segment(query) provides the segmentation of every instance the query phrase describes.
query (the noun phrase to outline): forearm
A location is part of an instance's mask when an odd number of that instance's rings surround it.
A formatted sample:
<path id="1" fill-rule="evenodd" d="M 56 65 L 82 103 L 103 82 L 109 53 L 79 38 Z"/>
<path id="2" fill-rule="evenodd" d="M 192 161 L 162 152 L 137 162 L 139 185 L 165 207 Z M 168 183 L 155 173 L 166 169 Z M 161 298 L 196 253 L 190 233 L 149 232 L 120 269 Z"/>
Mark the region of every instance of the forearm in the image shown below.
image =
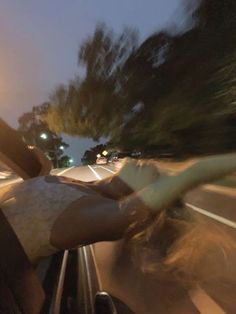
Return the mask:
<path id="1" fill-rule="evenodd" d="M 236 153 L 232 153 L 230 154 L 220 155 L 216 156 L 208 157 L 201 160 L 183 172 L 181 175 L 186 177 L 189 185 L 193 185 L 195 186 L 216 180 L 229 174 L 236 170 Z"/>
<path id="2" fill-rule="evenodd" d="M 91 182 L 87 183 L 85 183 L 88 187 L 102 195 L 109 198 L 116 200 L 120 199 L 132 193 L 133 191 L 126 183 L 121 180 L 118 176 L 114 175 L 104 179 Z"/>
<path id="3" fill-rule="evenodd" d="M 111 241 L 119 239 L 123 236 L 126 229 L 132 221 L 130 214 L 129 216 L 130 207 L 125 211 L 122 209 L 119 201 L 109 199 L 95 195 L 85 196 L 72 203 L 57 219 L 53 226 L 50 239 L 52 245 L 60 249 L 66 249 L 75 247 L 79 245 L 85 245 L 101 241 Z M 65 227 L 67 231 L 65 234 Z"/>
<path id="4" fill-rule="evenodd" d="M 206 158 L 198 162 L 186 170 L 175 176 L 170 176 L 162 177 L 154 183 L 150 185 L 146 188 L 131 197 L 135 199 L 136 195 L 140 201 L 148 207 L 150 208 L 153 213 L 166 208 L 171 205 L 174 200 L 179 197 L 189 190 L 202 184 L 213 181 L 222 177 L 236 170 L 236 153 L 211 157 Z M 130 199 L 128 197 L 127 201 Z"/>
<path id="5" fill-rule="evenodd" d="M 169 207 L 177 198 L 190 189 L 199 185 L 216 179 L 226 175 L 236 170 L 236 154 L 230 154 L 219 156 L 206 158 L 176 176 L 163 176 L 147 187 L 138 192 L 131 194 L 120 201 L 113 200 L 95 195 L 83 197 L 72 203 L 70 207 L 60 216 L 53 227 L 51 240 L 53 245 L 59 248 L 65 248 L 74 247 L 80 244 L 87 244 L 99 241 L 103 241 L 116 240 L 123 236 L 128 227 L 135 222 L 142 222 L 154 216 L 160 211 Z M 104 180 L 105 188 L 99 185 L 95 187 L 104 191 L 107 193 L 106 185 L 110 183 Z M 66 234 L 64 231 L 66 226 L 68 226 Z"/>

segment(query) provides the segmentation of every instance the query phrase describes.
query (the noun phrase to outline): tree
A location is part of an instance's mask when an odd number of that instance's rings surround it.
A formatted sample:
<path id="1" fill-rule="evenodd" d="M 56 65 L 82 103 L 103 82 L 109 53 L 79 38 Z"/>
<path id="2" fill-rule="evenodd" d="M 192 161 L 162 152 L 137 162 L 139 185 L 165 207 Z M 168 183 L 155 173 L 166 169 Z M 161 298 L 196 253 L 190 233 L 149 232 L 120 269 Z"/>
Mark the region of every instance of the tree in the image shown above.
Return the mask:
<path id="1" fill-rule="evenodd" d="M 103 24 L 99 24 L 96 29 L 92 37 L 88 37 L 82 44 L 78 56 L 78 63 L 85 68 L 86 75 L 83 81 L 77 78 L 69 82 L 68 85 L 58 87 L 52 95 L 50 102 L 52 106 L 47 117 L 47 120 L 52 130 L 58 132 L 62 131 L 72 135 L 80 135 L 86 137 L 91 137 L 96 141 L 102 136 L 106 137 L 111 135 L 115 130 L 119 129 L 123 122 L 123 115 L 126 114 L 126 107 L 128 103 L 126 96 L 123 92 L 122 86 L 125 79 L 122 73 L 122 67 L 129 55 L 136 49 L 137 43 L 137 32 L 130 29 L 125 29 L 120 35 L 116 35 Z"/>
<path id="2" fill-rule="evenodd" d="M 236 143 L 234 139 L 236 133 L 235 106 L 235 93 L 236 89 L 234 76 L 236 63 L 235 29 L 236 23 L 235 17 L 236 9 L 235 1 L 227 0 L 222 6 L 222 1 L 216 0 L 201 2 L 193 13 L 195 20 L 193 27 L 184 33 L 173 35 L 158 33 L 149 37 L 128 60 L 126 66 L 127 76 L 132 78 L 128 82 L 135 98 L 142 101 L 144 110 L 130 119 L 124 126 L 118 142 L 127 146 L 156 147 L 160 145 L 171 145 L 174 152 L 178 151 L 182 153 L 201 154 L 221 152 L 236 148 Z M 162 56 L 161 62 L 157 60 Z"/>
<path id="3" fill-rule="evenodd" d="M 81 159 L 82 164 L 85 165 L 90 164 L 94 164 L 96 162 L 97 156 L 98 154 L 102 154 L 103 151 L 106 150 L 106 145 L 102 144 L 100 144 L 93 147 L 88 150 L 86 150 L 82 158 Z"/>
<path id="4" fill-rule="evenodd" d="M 33 107 L 32 111 L 25 113 L 18 119 L 19 125 L 18 129 L 22 136 L 24 140 L 27 144 L 32 146 L 36 146 L 42 150 L 51 160 L 55 168 L 64 165 L 67 156 L 63 156 L 64 149 L 70 146 L 63 141 L 62 137 L 53 132 L 49 129 L 48 124 L 44 121 L 44 117 L 47 112 L 50 104 L 46 103 L 39 106 Z"/>
<path id="5" fill-rule="evenodd" d="M 71 158 L 69 156 L 65 155 L 63 155 L 58 161 L 58 166 L 59 168 L 63 168 L 70 167 L 71 165 Z"/>
<path id="6" fill-rule="evenodd" d="M 236 65 L 236 2 L 232 0 L 202 0 L 189 11 L 192 27 L 180 33 L 171 33 L 167 30 L 154 33 L 138 46 L 134 31 L 124 32 L 119 36 L 115 35 L 103 25 L 98 25 L 93 35 L 84 41 L 79 52 L 79 62 L 85 69 L 86 74 L 83 80 L 76 79 L 57 89 L 51 101 L 52 106 L 46 119 L 53 131 L 64 131 L 70 134 L 91 137 L 96 140 L 105 135 L 115 146 L 127 149 L 136 149 L 144 151 L 157 151 L 165 147 L 177 155 L 185 155 L 208 154 L 232 150 L 236 148 L 236 143 L 234 139 L 236 134 L 236 107 L 235 103 L 236 91 L 235 75 Z"/>

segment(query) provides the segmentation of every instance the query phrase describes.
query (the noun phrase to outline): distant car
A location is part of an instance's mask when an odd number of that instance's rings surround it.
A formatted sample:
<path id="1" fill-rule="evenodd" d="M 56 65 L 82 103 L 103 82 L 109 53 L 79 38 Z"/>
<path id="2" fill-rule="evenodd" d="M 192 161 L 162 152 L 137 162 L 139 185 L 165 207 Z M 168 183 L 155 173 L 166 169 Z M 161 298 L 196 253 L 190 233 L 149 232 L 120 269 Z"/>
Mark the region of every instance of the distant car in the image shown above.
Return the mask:
<path id="1" fill-rule="evenodd" d="M 124 154 L 120 153 L 118 155 L 113 158 L 112 162 L 116 170 L 120 170 L 118 169 L 122 168 L 124 161 L 124 159 L 127 157 L 131 157 Z"/>
<path id="2" fill-rule="evenodd" d="M 107 158 L 105 157 L 98 157 L 96 160 L 96 164 L 101 165 L 107 164 Z"/>
<path id="3" fill-rule="evenodd" d="M 115 170 L 119 170 L 123 165 L 125 158 L 135 158 L 132 152 L 121 152 L 117 153 L 112 159 L 112 162 L 114 166 L 117 169 Z"/>

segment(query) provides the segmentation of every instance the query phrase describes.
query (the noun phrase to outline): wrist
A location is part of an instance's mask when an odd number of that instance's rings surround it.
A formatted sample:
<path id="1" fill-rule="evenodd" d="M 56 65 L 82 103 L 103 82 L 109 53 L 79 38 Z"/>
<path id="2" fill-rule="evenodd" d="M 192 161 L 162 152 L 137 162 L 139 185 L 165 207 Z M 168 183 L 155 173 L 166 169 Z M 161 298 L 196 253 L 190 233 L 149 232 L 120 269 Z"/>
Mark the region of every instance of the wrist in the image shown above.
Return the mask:
<path id="1" fill-rule="evenodd" d="M 109 187 L 112 192 L 116 198 L 116 199 L 120 199 L 125 197 L 133 193 L 133 191 L 119 176 L 115 175 L 111 178 L 111 179 L 109 183 Z"/>

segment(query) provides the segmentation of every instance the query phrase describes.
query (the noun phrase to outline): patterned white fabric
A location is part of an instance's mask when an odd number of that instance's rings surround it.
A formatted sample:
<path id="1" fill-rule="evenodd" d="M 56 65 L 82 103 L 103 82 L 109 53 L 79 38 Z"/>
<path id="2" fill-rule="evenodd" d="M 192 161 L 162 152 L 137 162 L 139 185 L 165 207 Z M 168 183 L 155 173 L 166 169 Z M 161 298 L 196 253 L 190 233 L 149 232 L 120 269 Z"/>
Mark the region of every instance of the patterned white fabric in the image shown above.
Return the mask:
<path id="1" fill-rule="evenodd" d="M 58 216 L 74 201 L 87 194 L 82 188 L 82 192 L 75 182 L 76 189 L 72 186 L 75 181 L 71 181 L 71 185 L 65 184 L 56 180 L 46 180 L 47 177 L 38 177 L 32 179 L 0 188 L 0 206 L 2 210 L 16 234 L 27 255 L 32 262 L 36 262 L 39 258 L 50 255 L 56 251 L 56 249 L 50 245 L 50 235 L 51 229 Z"/>

